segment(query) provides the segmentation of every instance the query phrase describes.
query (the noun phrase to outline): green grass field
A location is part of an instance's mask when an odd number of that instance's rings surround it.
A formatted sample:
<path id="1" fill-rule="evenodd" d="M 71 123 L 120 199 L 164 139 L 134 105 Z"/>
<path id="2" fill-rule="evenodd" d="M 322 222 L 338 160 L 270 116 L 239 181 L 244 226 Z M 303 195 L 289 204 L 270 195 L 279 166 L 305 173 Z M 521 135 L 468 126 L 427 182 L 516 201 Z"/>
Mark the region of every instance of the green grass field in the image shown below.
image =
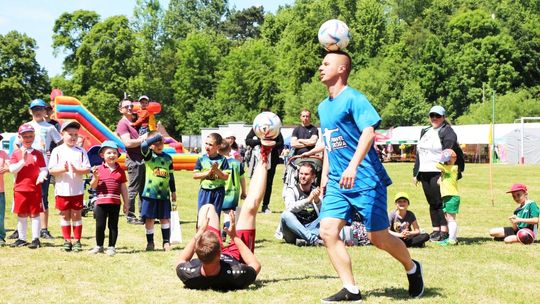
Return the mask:
<path id="1" fill-rule="evenodd" d="M 117 246 L 120 253 L 111 258 L 105 255 L 91 256 L 85 253 L 65 253 L 60 250 L 62 243 L 61 239 L 43 243 L 44 248 L 36 249 L 0 247 L 0 303 L 72 303 L 77 302 L 112 303 L 318 303 L 320 298 L 330 295 L 341 288 L 341 284 L 330 263 L 324 248 L 310 248 L 288 245 L 274 239 L 273 235 L 283 206 L 281 199 L 281 176 L 284 169 L 280 166 L 275 180 L 271 208 L 275 213 L 258 215 L 256 253 L 262 264 L 262 269 L 255 284 L 246 290 L 224 293 L 186 290 L 176 276 L 173 265 L 177 255 L 194 233 L 198 183 L 192 179 L 190 172 L 176 172 L 176 179 L 184 244 L 178 245 L 170 252 L 145 252 L 145 235 L 143 226 L 128 225 L 122 216 Z M 507 218 L 517 206 L 505 191 L 514 181 L 528 184 L 530 198 L 540 200 L 539 166 L 517 166 L 495 165 L 493 169 L 495 202 L 493 207 L 489 187 L 489 165 L 468 165 L 459 186 L 462 197 L 461 212 L 458 217 L 460 245 L 455 247 L 439 247 L 431 242 L 426 248 L 411 250 L 412 256 L 423 263 L 426 290 L 423 298 L 413 301 L 417 303 L 538 303 L 537 293 L 540 288 L 540 247 L 538 242 L 532 245 L 508 245 L 490 240 L 488 233 L 490 227 L 508 225 Z M 386 253 L 370 246 L 349 248 L 355 277 L 367 303 L 391 303 L 410 301 L 407 297 L 407 279 L 401 266 Z M 411 176 L 412 164 L 386 164 L 394 183 L 389 189 L 389 197 L 399 191 L 407 191 L 411 196 L 411 210 L 415 212 L 422 228 L 430 233 L 428 207 L 420 187 L 414 187 Z M 95 246 L 93 218 L 87 216 L 84 220 L 83 243 L 85 251 Z M 50 229 L 53 235 L 60 236 L 58 214 L 53 210 L 50 221 Z M 6 228 L 13 229 L 17 220 L 8 210 L 6 217 Z M 6 175 L 6 187 L 11 190 L 12 178 Z M 160 241 L 161 235 L 157 232 L 155 241 Z M 11 199 L 8 199 L 7 209 L 11 209 Z"/>

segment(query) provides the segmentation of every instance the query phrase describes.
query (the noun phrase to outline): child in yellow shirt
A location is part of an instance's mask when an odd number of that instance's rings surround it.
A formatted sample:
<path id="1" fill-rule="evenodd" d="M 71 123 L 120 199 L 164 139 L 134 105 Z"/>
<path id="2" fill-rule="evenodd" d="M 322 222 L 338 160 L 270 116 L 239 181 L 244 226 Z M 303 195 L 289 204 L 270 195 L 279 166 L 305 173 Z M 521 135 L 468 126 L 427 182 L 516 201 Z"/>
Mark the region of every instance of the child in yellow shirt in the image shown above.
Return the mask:
<path id="1" fill-rule="evenodd" d="M 445 149 L 442 154 L 441 163 L 439 163 L 435 166 L 442 172 L 438 182 L 440 186 L 442 200 L 443 202 L 443 210 L 445 213 L 445 217 L 448 223 L 448 229 L 449 237 L 446 239 L 438 242 L 438 244 L 444 246 L 453 245 L 457 245 L 457 233 L 458 227 L 456 219 L 457 213 L 459 213 L 460 198 L 458 190 L 458 166 L 455 164 L 457 157 L 456 153 L 451 149 Z"/>

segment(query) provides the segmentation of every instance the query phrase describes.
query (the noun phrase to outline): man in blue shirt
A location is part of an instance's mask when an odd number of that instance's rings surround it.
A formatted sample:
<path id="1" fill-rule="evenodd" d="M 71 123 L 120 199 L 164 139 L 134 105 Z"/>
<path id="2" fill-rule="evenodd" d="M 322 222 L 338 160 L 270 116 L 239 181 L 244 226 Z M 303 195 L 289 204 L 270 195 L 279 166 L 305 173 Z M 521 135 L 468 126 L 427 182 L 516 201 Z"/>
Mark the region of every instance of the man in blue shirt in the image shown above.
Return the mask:
<path id="1" fill-rule="evenodd" d="M 409 296 L 418 298 L 423 294 L 424 288 L 420 263 L 412 260 L 403 242 L 388 233 L 387 198 L 387 187 L 392 183 L 380 161 L 373 146 L 374 132 L 381 122 L 381 118 L 363 94 L 346 85 L 351 68 L 351 60 L 348 54 L 341 51 L 327 53 L 319 69 L 321 82 L 326 85 L 329 95 L 318 107 L 322 134 L 325 146 L 324 160 L 321 183 L 324 195 L 320 216 L 321 218 L 320 234 L 325 243 L 331 261 L 345 287 L 337 293 L 321 301 L 329 303 L 343 301 L 361 301 L 362 297 L 353 277 L 350 257 L 343 242 L 339 239 L 339 233 L 345 224 L 351 221 L 354 212 L 360 213 L 372 244 L 388 252 L 404 266 L 409 280 Z"/>

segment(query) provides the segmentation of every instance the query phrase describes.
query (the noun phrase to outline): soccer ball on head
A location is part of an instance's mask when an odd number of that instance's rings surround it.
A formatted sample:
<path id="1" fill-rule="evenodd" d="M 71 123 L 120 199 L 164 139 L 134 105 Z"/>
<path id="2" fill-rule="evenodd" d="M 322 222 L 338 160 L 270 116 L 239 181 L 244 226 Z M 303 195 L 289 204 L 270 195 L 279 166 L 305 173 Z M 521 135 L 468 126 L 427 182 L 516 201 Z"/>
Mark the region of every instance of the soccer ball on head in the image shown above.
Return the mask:
<path id="1" fill-rule="evenodd" d="M 519 242 L 526 245 L 529 244 L 533 243 L 535 239 L 535 235 L 533 231 L 531 229 L 527 228 L 523 228 L 517 231 L 517 238 Z"/>
<path id="2" fill-rule="evenodd" d="M 324 48 L 328 51 L 337 51 L 346 48 L 350 40 L 350 34 L 348 26 L 344 22 L 337 19 L 332 19 L 323 23 L 319 29 L 318 34 L 318 39 L 323 48 Z"/>
<path id="3" fill-rule="evenodd" d="M 253 129 L 257 137 L 263 140 L 272 140 L 276 138 L 280 134 L 281 122 L 280 118 L 275 114 L 271 112 L 262 112 L 256 116 L 253 122 Z"/>

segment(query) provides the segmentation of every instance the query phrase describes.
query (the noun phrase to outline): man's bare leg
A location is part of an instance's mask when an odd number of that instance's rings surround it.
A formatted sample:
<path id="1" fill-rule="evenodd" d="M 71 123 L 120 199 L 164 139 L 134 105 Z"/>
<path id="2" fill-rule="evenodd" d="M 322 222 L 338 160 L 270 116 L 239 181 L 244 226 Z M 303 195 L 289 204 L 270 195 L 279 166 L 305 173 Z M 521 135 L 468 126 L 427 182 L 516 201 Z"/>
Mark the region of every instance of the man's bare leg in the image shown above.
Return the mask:
<path id="1" fill-rule="evenodd" d="M 351 260 L 345 245 L 339 236 L 339 233 L 345 224 L 345 221 L 337 218 L 325 218 L 321 220 L 320 229 L 320 235 L 324 242 L 332 264 L 339 276 L 344 286 L 351 285 L 355 285 L 354 277 L 353 277 Z"/>
<path id="2" fill-rule="evenodd" d="M 403 266 L 406 271 L 411 270 L 414 266 L 412 259 L 408 250 L 403 242 L 389 233 L 387 229 L 378 231 L 368 232 L 368 236 L 372 244 L 378 248 L 383 250 L 387 252 L 400 262 Z"/>
<path id="3" fill-rule="evenodd" d="M 213 228 L 219 231 L 220 227 L 219 218 L 215 209 L 214 205 L 210 204 L 206 204 L 201 207 L 198 214 L 198 220 L 197 227 L 205 226 L 203 225 L 208 222 L 208 226 Z"/>
<path id="4" fill-rule="evenodd" d="M 266 187 L 267 173 L 266 163 L 261 160 L 257 164 L 249 185 L 247 196 L 242 206 L 238 220 L 236 225 L 236 229 L 241 230 L 248 230 L 255 229 L 255 222 L 257 213 L 259 206 L 263 199 Z"/>

